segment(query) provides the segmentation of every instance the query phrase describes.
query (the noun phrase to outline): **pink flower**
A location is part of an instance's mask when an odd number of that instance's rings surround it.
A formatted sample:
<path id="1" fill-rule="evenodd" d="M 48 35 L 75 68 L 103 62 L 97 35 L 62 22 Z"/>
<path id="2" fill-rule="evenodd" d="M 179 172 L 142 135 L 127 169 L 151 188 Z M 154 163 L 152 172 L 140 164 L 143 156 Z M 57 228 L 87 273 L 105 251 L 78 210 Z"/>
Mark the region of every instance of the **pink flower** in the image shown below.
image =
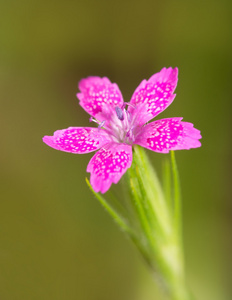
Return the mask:
<path id="1" fill-rule="evenodd" d="M 80 91 L 77 95 L 84 110 L 91 115 L 90 120 L 99 124 L 98 128 L 84 127 L 70 127 L 66 129 L 55 131 L 53 136 L 46 136 L 42 139 L 46 144 L 55 149 L 67 152 L 78 154 L 88 153 L 100 149 L 92 158 L 87 167 L 87 172 L 91 172 L 90 181 L 92 186 L 95 191 L 105 193 L 110 187 L 112 183 L 116 184 L 131 165 L 132 161 L 132 146 L 136 144 L 156 152 L 163 153 L 167 153 L 171 150 L 175 150 L 195 148 L 202 146 L 199 140 L 201 138 L 200 131 L 194 128 L 192 123 L 182 122 L 182 118 L 173 118 L 163 119 L 147 123 L 164 110 L 171 104 L 175 97 L 174 91 L 177 84 L 178 68 L 164 68 L 158 73 L 153 75 L 148 81 L 143 80 L 135 91 L 129 103 L 124 102 L 120 91 L 118 87 L 115 83 L 111 83 L 108 78 L 93 77 L 89 77 L 80 81 L 79 86 Z"/>

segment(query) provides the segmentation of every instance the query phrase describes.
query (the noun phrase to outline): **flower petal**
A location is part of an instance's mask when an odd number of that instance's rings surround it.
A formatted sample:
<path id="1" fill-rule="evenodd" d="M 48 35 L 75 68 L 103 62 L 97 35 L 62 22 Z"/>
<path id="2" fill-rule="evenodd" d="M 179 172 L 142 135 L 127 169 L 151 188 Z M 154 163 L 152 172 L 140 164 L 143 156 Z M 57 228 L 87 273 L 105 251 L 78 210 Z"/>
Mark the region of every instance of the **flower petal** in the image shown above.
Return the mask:
<path id="1" fill-rule="evenodd" d="M 109 136 L 103 129 L 86 127 L 68 127 L 70 128 L 55 131 L 53 136 L 44 136 L 43 140 L 46 144 L 55 149 L 63 151 L 72 153 L 81 154 L 88 153 L 97 150 L 107 143 L 111 140 Z"/>
<path id="2" fill-rule="evenodd" d="M 138 144 L 153 151 L 163 153 L 167 153 L 171 150 L 176 150 L 196 148 L 202 146 L 198 139 L 201 139 L 200 131 L 194 128 L 192 123 L 185 122 L 181 122 L 182 118 L 171 118 L 167 119 L 163 119 L 152 122 L 145 126 L 143 128 L 141 132 L 137 137 L 134 144 Z"/>
<path id="3" fill-rule="evenodd" d="M 117 84 L 111 83 L 109 79 L 105 77 L 104 78 L 96 77 L 90 77 L 83 79 L 79 82 L 79 88 L 81 92 L 77 94 L 78 99 L 80 100 L 80 104 L 86 112 L 95 117 L 100 121 L 107 120 L 107 115 L 109 118 L 109 113 L 117 106 L 121 107 L 123 104 L 123 98 Z"/>
<path id="4" fill-rule="evenodd" d="M 131 99 L 130 104 L 133 106 L 129 106 L 128 110 L 135 119 L 136 116 L 136 124 L 144 124 L 153 118 L 167 108 L 171 104 L 175 97 L 174 91 L 176 87 L 178 79 L 178 69 L 176 68 L 172 69 L 171 67 L 167 69 L 163 68 L 159 73 L 154 74 L 148 81 L 144 80 L 142 81 L 135 91 Z"/>
<path id="5" fill-rule="evenodd" d="M 104 193 L 109 189 L 112 183 L 117 183 L 126 171 L 131 165 L 132 161 L 132 148 L 130 145 L 114 143 L 111 143 L 106 145 L 93 156 L 89 163 L 87 167 L 87 172 L 91 172 L 90 182 L 95 192 L 99 192 Z"/>

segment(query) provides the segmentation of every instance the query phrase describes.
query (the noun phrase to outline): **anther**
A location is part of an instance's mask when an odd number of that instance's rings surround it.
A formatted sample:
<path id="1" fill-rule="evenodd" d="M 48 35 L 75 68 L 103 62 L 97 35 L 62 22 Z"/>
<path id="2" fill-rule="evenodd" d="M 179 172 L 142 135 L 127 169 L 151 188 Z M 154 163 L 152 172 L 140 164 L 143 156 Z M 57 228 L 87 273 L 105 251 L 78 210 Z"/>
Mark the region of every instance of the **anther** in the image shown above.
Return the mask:
<path id="1" fill-rule="evenodd" d="M 119 120 L 123 121 L 124 119 L 123 111 L 120 107 L 116 106 L 115 109 L 117 116 Z"/>
<path id="2" fill-rule="evenodd" d="M 98 128 L 102 128 L 104 126 L 105 122 L 105 120 L 104 120 L 99 124 Z"/>

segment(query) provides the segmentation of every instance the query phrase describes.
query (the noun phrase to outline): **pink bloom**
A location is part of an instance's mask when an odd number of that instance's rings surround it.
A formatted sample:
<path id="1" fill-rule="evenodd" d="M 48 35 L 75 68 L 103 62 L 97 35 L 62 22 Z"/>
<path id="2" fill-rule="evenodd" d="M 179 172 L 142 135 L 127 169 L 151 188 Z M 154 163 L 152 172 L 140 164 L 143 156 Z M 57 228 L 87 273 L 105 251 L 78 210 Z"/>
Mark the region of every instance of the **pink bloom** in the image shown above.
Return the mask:
<path id="1" fill-rule="evenodd" d="M 199 140 L 201 138 L 200 131 L 194 128 L 192 123 L 182 122 L 182 118 L 173 118 L 163 119 L 147 123 L 164 110 L 171 104 L 175 97 L 174 91 L 177 84 L 178 68 L 164 68 L 158 73 L 153 75 L 148 81 L 143 80 L 135 91 L 129 103 L 125 103 L 118 87 L 115 83 L 111 83 L 108 78 L 93 77 L 89 77 L 80 81 L 79 86 L 80 91 L 77 95 L 84 110 L 91 115 L 90 120 L 94 121 L 99 124 L 98 128 L 82 127 L 70 127 L 66 129 L 56 131 L 53 136 L 46 136 L 42 139 L 46 144 L 57 150 L 78 154 L 88 153 L 100 149 L 92 158 L 87 167 L 87 172 L 91 172 L 90 181 L 92 186 L 95 191 L 105 193 L 110 187 L 112 183 L 116 184 L 131 165 L 132 161 L 132 145 L 137 144 L 156 152 L 163 153 L 167 153 L 171 150 L 175 150 L 195 148 L 202 146 Z"/>

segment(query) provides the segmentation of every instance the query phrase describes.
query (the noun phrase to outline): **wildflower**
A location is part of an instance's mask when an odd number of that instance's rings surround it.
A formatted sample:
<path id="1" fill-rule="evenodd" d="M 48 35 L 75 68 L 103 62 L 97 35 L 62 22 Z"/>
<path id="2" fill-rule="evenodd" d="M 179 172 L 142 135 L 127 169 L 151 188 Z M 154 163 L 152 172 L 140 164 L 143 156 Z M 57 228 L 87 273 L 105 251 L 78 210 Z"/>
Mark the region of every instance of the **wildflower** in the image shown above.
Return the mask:
<path id="1" fill-rule="evenodd" d="M 199 140 L 201 138 L 200 131 L 194 128 L 192 123 L 182 122 L 182 118 L 168 118 L 147 123 L 164 110 L 171 104 L 175 97 L 174 91 L 177 84 L 178 68 L 164 68 L 158 73 L 153 75 L 148 81 L 143 80 L 135 91 L 129 103 L 124 102 L 118 86 L 107 78 L 93 77 L 89 77 L 80 81 L 79 88 L 81 92 L 77 94 L 80 104 L 86 112 L 91 115 L 90 121 L 94 121 L 98 124 L 98 128 L 84 127 L 70 127 L 66 129 L 55 131 L 53 136 L 46 136 L 42 139 L 46 144 L 55 149 L 67 152 L 78 154 L 88 153 L 100 149 L 92 158 L 87 167 L 87 172 L 91 172 L 90 181 L 92 186 L 95 191 L 105 193 L 110 187 L 112 183 L 117 183 L 132 163 L 132 146 L 136 144 L 156 152 L 163 153 L 167 153 L 171 150 L 175 150 L 195 148 L 202 146 Z"/>

